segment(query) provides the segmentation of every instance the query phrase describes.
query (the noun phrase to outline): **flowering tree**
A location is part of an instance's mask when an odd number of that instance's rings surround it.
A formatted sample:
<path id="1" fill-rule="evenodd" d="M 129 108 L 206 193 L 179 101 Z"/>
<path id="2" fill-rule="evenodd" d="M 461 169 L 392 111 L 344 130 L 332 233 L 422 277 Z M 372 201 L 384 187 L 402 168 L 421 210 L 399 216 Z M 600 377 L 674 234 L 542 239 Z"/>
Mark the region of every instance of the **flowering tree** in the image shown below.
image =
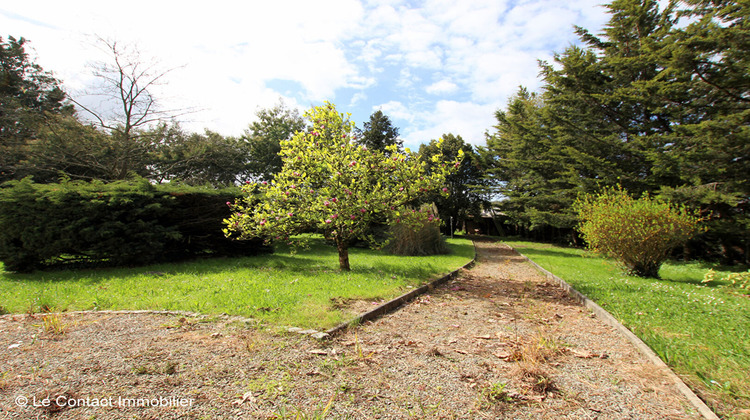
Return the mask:
<path id="1" fill-rule="evenodd" d="M 374 221 L 397 221 L 407 210 L 406 205 L 422 195 L 441 188 L 446 176 L 459 165 L 460 161 L 432 166 L 428 172 L 426 163 L 421 161 L 407 149 L 401 154 L 393 146 L 388 157 L 381 151 L 369 150 L 354 143 L 351 138 L 354 127 L 348 115 L 340 114 L 333 104 L 327 102 L 322 106 L 314 107 L 304 114 L 313 123 L 308 130 L 297 132 L 291 140 L 281 142 L 282 169 L 271 182 L 248 184 L 243 187 L 247 196 L 230 205 L 235 212 L 226 221 L 225 235 L 241 238 L 263 237 L 270 241 L 289 241 L 292 235 L 307 231 L 318 231 L 335 241 L 339 256 L 340 270 L 349 271 L 348 244 L 356 238 L 367 239 L 368 227 Z M 442 162 L 443 155 L 436 155 L 431 159 L 436 163 Z"/>

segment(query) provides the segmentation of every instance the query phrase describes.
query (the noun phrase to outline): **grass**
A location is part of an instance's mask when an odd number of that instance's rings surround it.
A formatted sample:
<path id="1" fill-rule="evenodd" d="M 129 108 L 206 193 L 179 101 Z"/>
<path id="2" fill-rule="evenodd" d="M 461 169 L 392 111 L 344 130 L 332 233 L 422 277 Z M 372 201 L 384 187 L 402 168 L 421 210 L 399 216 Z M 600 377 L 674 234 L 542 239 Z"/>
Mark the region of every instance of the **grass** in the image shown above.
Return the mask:
<path id="1" fill-rule="evenodd" d="M 332 306 L 332 297 L 341 302 L 350 299 L 380 300 L 391 298 L 430 279 L 458 268 L 474 257 L 473 243 L 464 239 L 448 239 L 452 254 L 426 257 L 406 257 L 385 255 L 377 250 L 350 249 L 351 272 L 339 272 L 336 249 L 324 244 L 322 239 L 314 239 L 310 248 L 292 255 L 283 249 L 273 254 L 239 258 L 207 259 L 181 263 L 152 265 L 143 267 L 91 270 L 37 272 L 29 274 L 17 274 L 0 271 L 0 303 L 5 311 L 13 313 L 127 309 L 176 310 L 215 314 L 225 313 L 255 318 L 272 324 L 305 327 L 328 328 L 342 321 L 348 315 Z"/>
<path id="2" fill-rule="evenodd" d="M 715 269 L 719 278 L 748 267 L 724 267 L 698 262 L 672 262 L 664 264 L 660 271 L 661 280 L 625 276 L 613 261 L 597 257 L 583 250 L 563 248 L 544 244 L 516 241 L 505 241 L 510 245 L 548 270 L 560 277 L 608 311 L 646 343 L 712 407 L 717 414 L 731 418 L 750 418 L 750 312 L 750 298 L 746 289 L 733 288 L 728 284 L 701 284 L 704 274 L 710 269 Z"/>

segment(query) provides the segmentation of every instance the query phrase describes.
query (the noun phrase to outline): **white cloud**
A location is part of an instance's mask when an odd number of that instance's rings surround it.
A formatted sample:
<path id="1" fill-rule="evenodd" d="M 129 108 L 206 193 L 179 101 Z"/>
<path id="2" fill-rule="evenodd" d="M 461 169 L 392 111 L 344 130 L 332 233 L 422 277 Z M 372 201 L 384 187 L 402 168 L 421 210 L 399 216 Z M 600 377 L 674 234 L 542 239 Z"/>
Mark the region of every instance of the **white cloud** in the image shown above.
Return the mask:
<path id="1" fill-rule="evenodd" d="M 484 132 L 495 124 L 494 113 L 497 108 L 493 105 L 482 105 L 470 102 L 460 102 L 448 100 L 441 100 L 435 104 L 434 108 L 422 112 L 415 116 L 415 126 L 407 129 L 402 134 L 406 145 L 413 148 L 422 143 L 439 138 L 444 134 L 450 133 L 461 136 L 468 143 L 479 145 L 484 144 L 485 140 Z"/>
<path id="2" fill-rule="evenodd" d="M 435 95 L 448 94 L 456 92 L 458 90 L 458 86 L 454 83 L 449 80 L 444 79 L 430 85 L 425 88 L 425 92 Z"/>
<path id="3" fill-rule="evenodd" d="M 365 93 L 361 92 L 356 92 L 352 97 L 349 104 L 350 107 L 355 107 L 355 106 L 363 101 L 367 100 L 368 96 Z"/>
<path id="4" fill-rule="evenodd" d="M 402 103 L 398 101 L 389 101 L 389 102 L 376 106 L 371 107 L 373 111 L 380 110 L 391 118 L 396 119 L 404 120 L 409 122 L 413 122 L 415 118 L 414 112 L 410 110 Z"/>
<path id="5" fill-rule="evenodd" d="M 94 34 L 126 43 L 138 43 L 146 56 L 156 56 L 164 68 L 181 67 L 170 74 L 164 92 L 168 107 L 196 106 L 203 109 L 189 128 L 207 127 L 228 134 L 239 134 L 248 124 L 259 106 L 273 106 L 281 95 L 266 85 L 269 80 L 292 81 L 300 90 L 285 98 L 286 104 L 316 104 L 325 99 L 333 100 L 345 88 L 350 107 L 380 109 L 403 122 L 401 132 L 409 142 L 427 141 L 449 131 L 481 145 L 484 131 L 494 124 L 494 113 L 521 84 L 535 90 L 539 85 L 537 59 L 549 59 L 553 51 L 560 51 L 576 39 L 571 25 L 587 27 L 595 34 L 607 18 L 599 0 L 521 0 L 424 0 L 416 3 L 402 0 L 322 0 L 318 2 L 288 0 L 237 2 L 222 0 L 206 3 L 134 0 L 124 7 L 117 3 L 81 0 L 74 7 L 59 1 L 13 2 L 11 13 L 0 10 L 0 25 L 9 35 L 30 37 L 44 69 L 54 70 L 70 90 L 79 90 L 92 80 L 84 64 L 96 57 L 87 37 Z"/>

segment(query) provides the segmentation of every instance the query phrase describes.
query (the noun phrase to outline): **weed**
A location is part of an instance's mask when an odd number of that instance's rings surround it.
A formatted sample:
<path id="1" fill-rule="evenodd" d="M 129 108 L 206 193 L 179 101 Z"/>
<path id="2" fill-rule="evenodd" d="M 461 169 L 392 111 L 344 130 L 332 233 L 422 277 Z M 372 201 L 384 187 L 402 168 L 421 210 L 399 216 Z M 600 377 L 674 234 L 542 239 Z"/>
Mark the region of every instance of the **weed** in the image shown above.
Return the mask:
<path id="1" fill-rule="evenodd" d="M 330 410 L 337 395 L 335 392 L 328 401 L 326 405 L 321 408 L 320 405 L 311 413 L 306 413 L 300 409 L 296 408 L 294 413 L 294 417 L 288 416 L 286 413 L 286 409 L 282 406 L 279 413 L 277 414 L 275 418 L 284 419 L 289 419 L 293 418 L 296 420 L 322 420 L 326 418 Z"/>
<path id="2" fill-rule="evenodd" d="M 140 365 L 132 368 L 132 373 L 139 375 L 156 375 L 161 374 L 168 375 L 172 375 L 176 373 L 178 364 L 173 362 L 168 361 L 162 365 L 148 366 L 150 365 Z"/>
<path id="3" fill-rule="evenodd" d="M 132 372 L 138 375 L 144 375 L 151 374 L 151 369 L 145 365 L 140 365 L 132 368 Z"/>
<path id="4" fill-rule="evenodd" d="M 489 385 L 480 389 L 480 394 L 488 401 L 494 403 L 501 402 L 505 403 L 514 401 L 513 399 L 507 391 L 506 388 L 508 383 L 502 382 L 496 382 Z"/>
<path id="5" fill-rule="evenodd" d="M 541 394 L 545 394 L 551 392 L 556 391 L 556 387 L 553 381 L 540 363 L 532 361 L 520 361 L 511 372 L 512 376 L 519 378 L 528 390 Z"/>
<path id="6" fill-rule="evenodd" d="M 531 340 L 520 345 L 516 340 L 516 347 L 508 359 L 510 361 L 518 361 L 525 362 L 529 364 L 540 364 L 548 362 L 555 356 L 567 351 L 567 348 L 557 341 L 548 337 L 543 332 L 538 332 L 536 336 Z"/>
<path id="7" fill-rule="evenodd" d="M 8 387 L 8 380 L 6 379 L 9 373 L 9 371 L 3 371 L 0 375 L 0 390 L 3 390 Z"/>
<path id="8" fill-rule="evenodd" d="M 59 315 L 55 314 L 46 315 L 42 318 L 44 331 L 50 334 L 57 335 L 64 335 L 67 329 L 67 325 L 63 323 Z"/>
<path id="9" fill-rule="evenodd" d="M 374 351 L 365 356 L 361 346 L 360 345 L 358 338 L 358 333 L 355 332 L 355 352 L 359 360 L 366 360 L 370 358 L 374 355 Z"/>

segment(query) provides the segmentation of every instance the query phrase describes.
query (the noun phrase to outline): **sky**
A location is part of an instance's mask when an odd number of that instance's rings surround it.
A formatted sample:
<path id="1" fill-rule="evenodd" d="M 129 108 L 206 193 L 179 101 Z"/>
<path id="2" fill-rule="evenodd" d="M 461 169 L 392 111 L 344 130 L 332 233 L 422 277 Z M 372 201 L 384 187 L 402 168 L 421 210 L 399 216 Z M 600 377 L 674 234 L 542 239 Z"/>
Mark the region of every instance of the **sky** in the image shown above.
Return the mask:
<path id="1" fill-rule="evenodd" d="M 235 137 L 242 134 L 260 109 L 270 108 L 282 101 L 287 107 L 305 110 L 329 100 L 342 112 L 348 113 L 360 129 L 374 111 L 382 110 L 398 128 L 406 146 L 414 148 L 450 132 L 475 145 L 485 145 L 485 134 L 496 123 L 495 114 L 522 85 L 534 91 L 540 87 L 538 60 L 552 61 L 553 54 L 579 42 L 572 29 L 575 24 L 598 34 L 608 18 L 600 0 L 381 0 L 267 0 L 191 2 L 140 0 L 122 2 L 42 0 L 10 3 L 0 6 L 0 37 L 24 37 L 36 63 L 55 74 L 71 97 L 84 101 L 97 84 L 91 66 L 107 60 L 97 37 L 139 50 L 142 61 L 167 72 L 154 93 L 164 109 L 191 109 L 196 111 L 179 118 L 185 129 L 201 132 L 206 129 Z"/>

